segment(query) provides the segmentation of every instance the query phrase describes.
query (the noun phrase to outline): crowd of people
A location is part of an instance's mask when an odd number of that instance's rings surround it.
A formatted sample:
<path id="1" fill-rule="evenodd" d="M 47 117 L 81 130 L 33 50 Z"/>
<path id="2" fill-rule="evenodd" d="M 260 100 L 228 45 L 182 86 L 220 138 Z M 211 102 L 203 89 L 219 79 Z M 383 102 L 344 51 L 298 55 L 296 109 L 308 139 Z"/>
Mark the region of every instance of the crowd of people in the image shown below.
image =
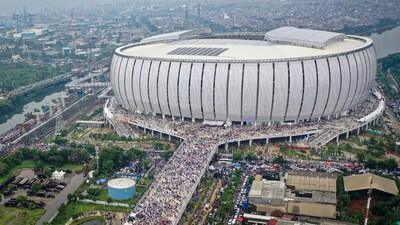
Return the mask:
<path id="1" fill-rule="evenodd" d="M 146 193 L 138 203 L 130 217 L 131 224 L 174 224 L 179 220 L 199 182 L 216 149 L 215 142 L 204 142 L 196 138 L 193 138 L 182 143 L 163 170 L 157 175 L 155 180 Z"/>
<path id="2" fill-rule="evenodd" d="M 142 128 L 173 136 L 184 141 L 179 147 L 160 173 L 157 175 L 155 180 L 138 203 L 128 218 L 127 224 L 143 225 L 146 224 L 176 224 L 184 211 L 203 174 L 219 145 L 229 142 L 233 142 L 252 139 L 256 139 L 293 136 L 320 133 L 327 130 L 333 132 L 339 132 L 354 126 L 359 123 L 358 119 L 372 112 L 377 107 L 377 101 L 370 100 L 363 106 L 345 116 L 329 120 L 325 119 L 318 121 L 301 122 L 293 124 L 260 124 L 256 126 L 249 126 L 233 125 L 224 127 L 205 125 L 201 123 L 193 123 L 185 120 L 169 118 L 165 119 L 151 115 L 126 113 L 123 109 L 119 109 L 114 102 L 111 110 L 117 120 L 123 121 Z"/>

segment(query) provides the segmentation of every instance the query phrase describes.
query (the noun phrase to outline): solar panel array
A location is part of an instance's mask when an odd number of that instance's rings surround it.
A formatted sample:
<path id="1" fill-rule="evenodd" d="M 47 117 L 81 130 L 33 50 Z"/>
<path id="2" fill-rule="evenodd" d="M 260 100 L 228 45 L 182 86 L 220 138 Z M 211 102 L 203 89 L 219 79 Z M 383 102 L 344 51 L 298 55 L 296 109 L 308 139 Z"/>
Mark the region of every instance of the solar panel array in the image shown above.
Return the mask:
<path id="1" fill-rule="evenodd" d="M 194 47 L 180 47 L 166 54 L 171 55 L 189 55 L 208 56 L 217 56 L 229 49 L 227 48 L 212 48 Z"/>

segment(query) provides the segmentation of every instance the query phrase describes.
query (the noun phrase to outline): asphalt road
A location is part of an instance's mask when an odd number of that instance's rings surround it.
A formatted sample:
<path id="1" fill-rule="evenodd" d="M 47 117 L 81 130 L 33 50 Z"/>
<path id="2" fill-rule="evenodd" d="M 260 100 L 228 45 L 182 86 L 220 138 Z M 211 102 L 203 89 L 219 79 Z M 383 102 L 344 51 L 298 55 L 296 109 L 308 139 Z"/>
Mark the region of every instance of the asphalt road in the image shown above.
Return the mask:
<path id="1" fill-rule="evenodd" d="M 45 222 L 49 221 L 52 218 L 57 214 L 58 210 L 62 203 L 66 203 L 68 194 L 73 193 L 74 193 L 85 180 L 85 179 L 82 172 L 81 174 L 77 174 L 72 177 L 70 182 L 63 191 L 56 195 L 54 200 L 49 203 L 45 206 L 46 213 L 37 221 L 36 225 L 41 225 Z"/>

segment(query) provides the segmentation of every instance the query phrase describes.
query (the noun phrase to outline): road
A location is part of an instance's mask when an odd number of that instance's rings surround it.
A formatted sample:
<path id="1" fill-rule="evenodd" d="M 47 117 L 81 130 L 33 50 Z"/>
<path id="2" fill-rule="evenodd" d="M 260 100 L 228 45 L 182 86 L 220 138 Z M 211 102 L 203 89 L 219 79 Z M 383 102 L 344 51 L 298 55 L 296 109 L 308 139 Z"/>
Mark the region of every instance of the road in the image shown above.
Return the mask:
<path id="1" fill-rule="evenodd" d="M 45 222 L 47 222 L 56 215 L 61 204 L 66 203 L 68 198 L 67 199 L 68 194 L 73 193 L 74 193 L 85 180 L 85 179 L 82 172 L 81 174 L 77 174 L 72 177 L 70 182 L 63 191 L 56 195 L 55 199 L 49 203 L 45 206 L 46 213 L 37 221 L 36 225 L 41 225 Z"/>

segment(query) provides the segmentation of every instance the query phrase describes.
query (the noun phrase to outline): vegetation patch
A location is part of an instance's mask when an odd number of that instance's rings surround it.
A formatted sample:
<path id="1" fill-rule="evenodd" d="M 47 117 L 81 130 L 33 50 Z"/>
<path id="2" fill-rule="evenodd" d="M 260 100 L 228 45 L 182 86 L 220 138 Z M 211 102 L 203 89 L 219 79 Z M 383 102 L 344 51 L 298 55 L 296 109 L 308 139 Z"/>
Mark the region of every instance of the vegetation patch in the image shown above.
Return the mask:
<path id="1" fill-rule="evenodd" d="M 45 209 L 24 209 L 8 207 L 0 206 L 0 224 L 15 225 L 34 225 L 39 218 L 45 213 Z"/>
<path id="2" fill-rule="evenodd" d="M 59 212 L 52 222 L 48 224 L 53 225 L 64 225 L 71 217 L 73 218 L 77 218 L 84 213 L 91 211 L 102 211 L 107 212 L 105 211 L 118 212 L 127 212 L 131 209 L 128 208 L 112 206 L 94 204 L 78 202 L 71 202 L 66 205 L 64 204 L 60 207 Z"/>
<path id="3" fill-rule="evenodd" d="M 92 216 L 83 218 L 77 220 L 70 224 L 73 225 L 80 225 L 85 223 L 91 221 L 95 220 L 100 221 L 104 224 L 105 224 L 105 220 L 104 217 L 100 216 Z"/>

